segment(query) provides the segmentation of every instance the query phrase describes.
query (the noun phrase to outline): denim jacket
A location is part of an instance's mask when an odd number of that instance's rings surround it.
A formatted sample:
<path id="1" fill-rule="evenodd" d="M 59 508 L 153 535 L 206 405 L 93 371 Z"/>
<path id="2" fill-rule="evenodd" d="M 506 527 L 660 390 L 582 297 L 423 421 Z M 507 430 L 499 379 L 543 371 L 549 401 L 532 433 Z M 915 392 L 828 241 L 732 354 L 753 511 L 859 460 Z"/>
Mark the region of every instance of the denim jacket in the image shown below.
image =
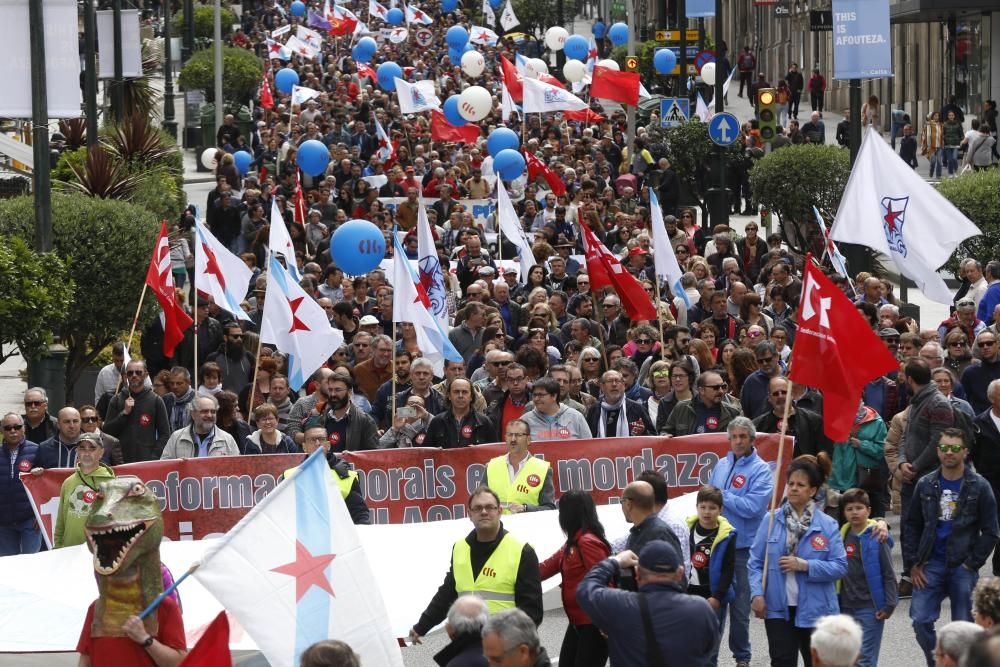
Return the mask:
<path id="1" fill-rule="evenodd" d="M 956 567 L 963 564 L 973 571 L 978 571 L 987 560 L 998 540 L 997 506 L 990 484 L 972 469 L 967 461 L 961 485 L 953 526 L 946 549 L 946 567 Z M 920 478 L 916 485 L 910 511 L 904 520 L 907 529 L 903 533 L 903 551 L 906 558 L 916 563 L 925 563 L 931 558 L 934 548 L 941 492 L 939 468 Z"/>

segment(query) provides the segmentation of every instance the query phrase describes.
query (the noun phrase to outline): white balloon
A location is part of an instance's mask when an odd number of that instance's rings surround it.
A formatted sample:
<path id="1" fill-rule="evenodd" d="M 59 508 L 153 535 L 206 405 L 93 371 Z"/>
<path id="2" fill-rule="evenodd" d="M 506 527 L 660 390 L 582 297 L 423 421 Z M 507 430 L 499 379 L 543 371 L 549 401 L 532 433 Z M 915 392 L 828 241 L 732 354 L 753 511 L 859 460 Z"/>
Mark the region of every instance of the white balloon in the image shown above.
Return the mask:
<path id="1" fill-rule="evenodd" d="M 552 27 L 546 32 L 545 39 L 546 46 L 551 50 L 556 51 L 563 49 L 565 42 L 569 35 L 568 31 L 564 28 L 559 26 Z"/>
<path id="2" fill-rule="evenodd" d="M 597 62 L 596 65 L 598 66 L 605 67 L 611 69 L 615 71 L 620 71 L 620 67 L 617 62 L 611 59 L 605 59 Z"/>
<path id="3" fill-rule="evenodd" d="M 461 68 L 464 73 L 471 78 L 477 78 L 482 74 L 485 68 L 485 58 L 477 51 L 466 51 L 461 58 Z"/>
<path id="4" fill-rule="evenodd" d="M 201 155 L 201 163 L 206 168 L 214 171 L 218 164 L 216 156 L 219 151 L 217 148 L 206 148 Z"/>
<path id="5" fill-rule="evenodd" d="M 700 73 L 701 77 L 705 83 L 711 86 L 714 86 L 716 82 L 716 64 L 710 62 L 703 66 Z"/>
<path id="6" fill-rule="evenodd" d="M 493 100 L 491 94 L 484 88 L 480 86 L 470 86 L 463 91 L 459 97 L 458 108 L 460 115 L 468 121 L 473 122 L 477 122 L 485 118 L 489 115 L 493 105 Z"/>
<path id="7" fill-rule="evenodd" d="M 586 73 L 586 66 L 583 62 L 576 60 L 567 60 L 563 68 L 564 77 L 569 81 L 573 83 L 581 81 L 584 77 Z"/>
<path id="8" fill-rule="evenodd" d="M 529 66 L 538 74 L 547 73 L 549 72 L 548 63 L 544 60 L 537 58 L 533 58 L 528 61 Z"/>

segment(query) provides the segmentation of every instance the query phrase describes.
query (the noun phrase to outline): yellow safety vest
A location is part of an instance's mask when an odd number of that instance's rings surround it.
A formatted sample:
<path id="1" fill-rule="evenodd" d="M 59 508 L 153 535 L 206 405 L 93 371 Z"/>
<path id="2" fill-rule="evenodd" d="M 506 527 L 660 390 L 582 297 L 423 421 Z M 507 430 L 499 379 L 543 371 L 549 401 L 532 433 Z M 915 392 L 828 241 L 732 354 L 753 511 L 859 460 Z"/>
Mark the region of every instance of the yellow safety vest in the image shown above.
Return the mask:
<path id="1" fill-rule="evenodd" d="M 330 469 L 330 473 L 335 480 L 340 490 L 342 497 L 346 500 L 354 483 L 358 478 L 357 472 L 349 469 L 347 477 L 341 478 L 334 469 Z M 282 475 L 282 479 L 287 479 L 291 473 L 299 467 L 295 467 L 286 470 Z"/>
<path id="2" fill-rule="evenodd" d="M 457 541 L 453 546 L 452 568 L 457 594 L 473 593 L 484 599 L 491 614 L 501 610 L 515 608 L 515 584 L 522 552 L 524 544 L 508 533 L 502 539 L 483 567 L 477 578 L 473 576 L 471 560 L 471 547 L 465 539 Z"/>
<path id="3" fill-rule="evenodd" d="M 514 503 L 537 506 L 544 481 L 551 467 L 550 463 L 530 455 L 512 483 L 510 479 L 506 455 L 497 457 L 490 460 L 487 466 L 486 485 L 498 494 L 503 507 L 502 514 L 510 514 L 507 504 Z"/>

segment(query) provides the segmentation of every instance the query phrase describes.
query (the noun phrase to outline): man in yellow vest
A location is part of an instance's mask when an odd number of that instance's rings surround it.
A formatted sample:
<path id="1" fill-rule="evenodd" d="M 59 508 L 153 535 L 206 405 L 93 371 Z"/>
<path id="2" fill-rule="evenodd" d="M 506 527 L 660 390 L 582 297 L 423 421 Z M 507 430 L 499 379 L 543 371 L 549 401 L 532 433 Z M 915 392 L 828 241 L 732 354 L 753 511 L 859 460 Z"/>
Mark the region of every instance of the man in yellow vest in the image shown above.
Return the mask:
<path id="1" fill-rule="evenodd" d="M 495 491 L 499 498 L 503 514 L 556 509 L 552 471 L 550 463 L 534 456 L 529 452 L 531 441 L 529 424 L 524 419 L 516 419 L 507 423 L 506 440 L 509 453 L 489 460 L 486 471 L 486 485 Z"/>
<path id="2" fill-rule="evenodd" d="M 420 644 L 420 638 L 445 619 L 450 606 L 461 594 L 472 593 L 482 597 L 491 613 L 515 607 L 522 610 L 537 624 L 541 623 L 543 616 L 541 581 L 537 556 L 531 546 L 518 540 L 504 529 L 500 520 L 500 499 L 492 489 L 484 485 L 477 488 L 470 497 L 467 506 L 474 529 L 463 539 L 454 543 L 451 566 L 442 584 L 409 634 L 412 643 Z"/>
<path id="3" fill-rule="evenodd" d="M 354 524 L 359 525 L 367 525 L 371 523 L 370 511 L 361 492 L 359 476 L 350 466 L 335 453 L 331 455 L 329 451 L 330 443 L 325 426 L 320 418 L 311 418 L 307 423 L 304 431 L 303 448 L 306 454 L 310 454 L 322 447 L 329 461 L 332 475 L 344 499 Z M 290 468 L 283 473 L 281 479 L 286 478 L 295 468 Z"/>

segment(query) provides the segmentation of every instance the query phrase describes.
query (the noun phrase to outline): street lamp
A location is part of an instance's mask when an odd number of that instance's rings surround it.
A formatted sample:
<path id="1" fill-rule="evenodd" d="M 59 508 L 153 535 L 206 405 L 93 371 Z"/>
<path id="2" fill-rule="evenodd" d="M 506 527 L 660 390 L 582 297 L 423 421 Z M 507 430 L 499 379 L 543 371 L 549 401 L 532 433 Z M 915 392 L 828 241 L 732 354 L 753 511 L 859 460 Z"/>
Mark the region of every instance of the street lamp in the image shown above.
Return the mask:
<path id="1" fill-rule="evenodd" d="M 175 119 L 172 61 L 170 2 L 168 1 L 164 6 L 163 38 L 164 42 L 164 64 L 163 129 L 175 139 L 177 138 L 177 123 Z"/>

